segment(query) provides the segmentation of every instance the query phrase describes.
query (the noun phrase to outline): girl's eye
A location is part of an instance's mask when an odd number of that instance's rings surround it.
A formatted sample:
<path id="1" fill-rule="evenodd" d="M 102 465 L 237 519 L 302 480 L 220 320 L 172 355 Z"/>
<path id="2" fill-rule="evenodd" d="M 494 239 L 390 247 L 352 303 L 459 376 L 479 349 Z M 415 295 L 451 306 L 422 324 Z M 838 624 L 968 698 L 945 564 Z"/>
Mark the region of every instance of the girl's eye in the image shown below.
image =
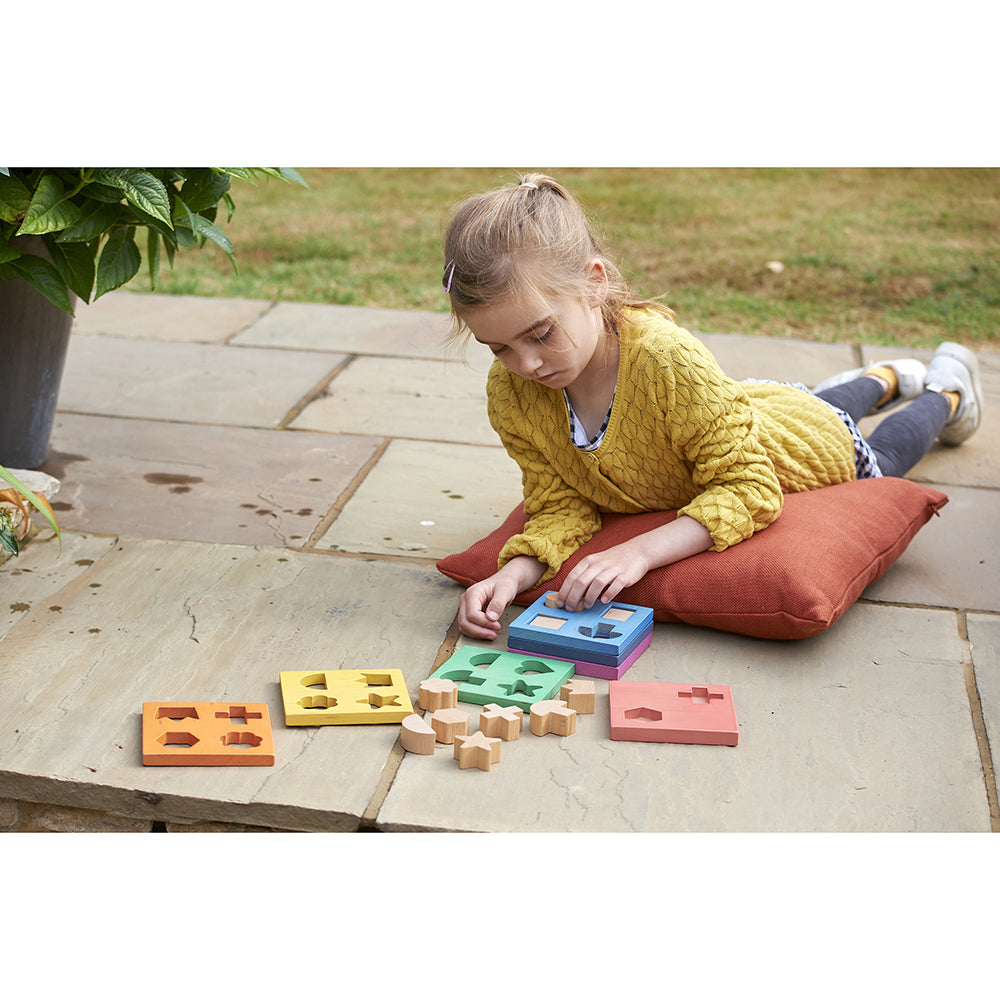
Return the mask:
<path id="1" fill-rule="evenodd" d="M 546 341 L 550 338 L 554 331 L 554 326 L 550 326 L 545 332 L 546 333 L 540 335 L 535 338 L 537 342 L 542 343 Z"/>

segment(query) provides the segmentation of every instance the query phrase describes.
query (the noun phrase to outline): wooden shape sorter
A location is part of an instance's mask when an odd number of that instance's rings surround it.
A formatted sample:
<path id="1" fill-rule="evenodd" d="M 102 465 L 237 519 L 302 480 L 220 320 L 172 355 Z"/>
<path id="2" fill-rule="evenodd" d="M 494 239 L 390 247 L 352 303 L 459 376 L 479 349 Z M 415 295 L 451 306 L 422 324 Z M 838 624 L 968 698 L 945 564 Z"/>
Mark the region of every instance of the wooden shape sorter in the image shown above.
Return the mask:
<path id="1" fill-rule="evenodd" d="M 471 646 L 462 646 L 430 676 L 453 680 L 458 684 L 458 701 L 485 705 L 516 706 L 527 712 L 533 703 L 554 697 L 561 687 L 574 673 L 574 663 L 507 651 Z"/>
<path id="2" fill-rule="evenodd" d="M 538 599 L 508 626 L 508 648 L 513 651 L 522 651 L 574 662 L 576 674 L 618 680 L 650 644 L 653 624 L 653 609 L 617 602 L 571 611 L 554 607 L 554 592 L 549 592 Z"/>
<path id="3" fill-rule="evenodd" d="M 573 664 L 577 675 L 608 680 L 620 680 L 628 670 L 650 645 L 652 636 L 650 632 L 639 643 L 620 663 L 608 662 L 599 663 L 578 658 L 558 656 L 546 651 L 544 646 L 527 641 L 522 641 L 516 646 L 508 646 L 512 652 L 522 652 L 531 655 L 544 655 L 548 658 L 560 659 Z"/>
<path id="4" fill-rule="evenodd" d="M 286 726 L 306 725 L 399 723 L 414 712 L 401 669 L 382 670 L 283 671 L 279 674 Z"/>
<path id="5" fill-rule="evenodd" d="M 142 764 L 148 766 L 274 766 L 275 754 L 267 704 L 249 703 L 235 705 L 230 703 L 150 702 L 143 704 L 142 721 Z"/>
<path id="6" fill-rule="evenodd" d="M 738 739 L 738 728 L 730 687 L 722 685 L 710 685 L 612 681 L 609 685 L 611 740 L 622 740 L 736 746 Z"/>

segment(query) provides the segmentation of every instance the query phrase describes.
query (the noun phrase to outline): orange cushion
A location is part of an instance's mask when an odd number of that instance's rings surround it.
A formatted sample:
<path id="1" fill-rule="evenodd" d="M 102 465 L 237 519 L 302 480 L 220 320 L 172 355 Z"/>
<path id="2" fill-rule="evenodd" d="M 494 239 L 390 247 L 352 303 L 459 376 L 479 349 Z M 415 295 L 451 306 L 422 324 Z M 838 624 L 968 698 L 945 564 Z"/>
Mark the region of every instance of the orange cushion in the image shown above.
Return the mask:
<path id="1" fill-rule="evenodd" d="M 782 514 L 772 525 L 723 552 L 706 552 L 655 570 L 618 596 L 624 602 L 653 608 L 655 621 L 689 623 L 762 638 L 791 639 L 816 635 L 837 621 L 868 585 L 883 575 L 929 518 L 948 502 L 947 495 L 903 478 L 863 479 L 812 491 L 785 495 Z M 573 566 L 588 553 L 601 551 L 675 519 L 676 511 L 630 515 L 605 514 L 601 531 L 565 562 L 554 580 L 518 596 L 515 603 L 527 606 L 548 590 L 557 590 Z M 524 529 L 525 517 L 521 505 L 493 532 L 464 551 L 438 561 L 438 570 L 466 587 L 495 573 L 498 553 L 508 538 Z"/>

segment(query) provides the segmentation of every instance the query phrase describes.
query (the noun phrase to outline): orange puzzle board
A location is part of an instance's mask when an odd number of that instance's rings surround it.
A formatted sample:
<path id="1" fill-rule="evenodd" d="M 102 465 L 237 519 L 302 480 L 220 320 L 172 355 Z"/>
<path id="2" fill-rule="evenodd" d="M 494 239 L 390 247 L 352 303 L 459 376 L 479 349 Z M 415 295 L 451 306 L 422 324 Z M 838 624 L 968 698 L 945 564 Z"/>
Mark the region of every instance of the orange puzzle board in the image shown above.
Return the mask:
<path id="1" fill-rule="evenodd" d="M 657 682 L 610 681 L 609 688 L 611 740 L 737 746 L 738 728 L 730 687 L 723 685 L 677 684 Z"/>
<path id="2" fill-rule="evenodd" d="M 240 703 L 149 702 L 143 704 L 142 739 L 142 764 L 147 765 L 214 766 L 273 766 L 276 760 L 267 704 L 260 703 Z"/>

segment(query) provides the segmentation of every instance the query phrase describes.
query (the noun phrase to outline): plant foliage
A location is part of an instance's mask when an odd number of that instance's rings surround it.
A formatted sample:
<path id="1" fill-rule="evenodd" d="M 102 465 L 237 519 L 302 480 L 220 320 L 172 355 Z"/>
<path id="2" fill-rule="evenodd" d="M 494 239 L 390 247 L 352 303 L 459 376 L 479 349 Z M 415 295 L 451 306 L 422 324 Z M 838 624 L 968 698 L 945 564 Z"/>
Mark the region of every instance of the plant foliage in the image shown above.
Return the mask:
<path id="1" fill-rule="evenodd" d="M 228 223 L 235 208 L 229 189 L 233 176 L 253 182 L 264 176 L 306 185 L 295 170 L 282 168 L 0 168 L 0 279 L 23 278 L 61 309 L 73 313 L 73 293 L 86 304 L 127 283 L 139 270 L 142 258 L 137 236 L 143 229 L 151 284 L 154 289 L 163 256 L 172 265 L 176 250 L 210 242 L 219 247 L 236 267 L 232 243 L 216 220 L 220 206 L 225 205 Z M 24 236 L 40 236 L 50 259 L 24 249 Z"/>
<path id="2" fill-rule="evenodd" d="M 26 486 L 4 466 L 0 465 L 0 481 L 4 481 L 10 485 L 11 489 L 0 489 L 0 504 L 6 503 L 18 509 L 22 515 L 21 530 L 19 534 L 15 529 L 9 508 L 0 506 L 0 548 L 15 555 L 19 553 L 18 541 L 26 535 L 29 527 L 29 512 L 25 500 L 41 512 L 61 542 L 61 534 L 51 506 L 45 498 L 37 495 Z"/>

